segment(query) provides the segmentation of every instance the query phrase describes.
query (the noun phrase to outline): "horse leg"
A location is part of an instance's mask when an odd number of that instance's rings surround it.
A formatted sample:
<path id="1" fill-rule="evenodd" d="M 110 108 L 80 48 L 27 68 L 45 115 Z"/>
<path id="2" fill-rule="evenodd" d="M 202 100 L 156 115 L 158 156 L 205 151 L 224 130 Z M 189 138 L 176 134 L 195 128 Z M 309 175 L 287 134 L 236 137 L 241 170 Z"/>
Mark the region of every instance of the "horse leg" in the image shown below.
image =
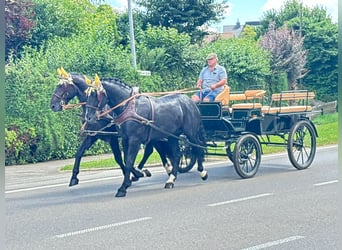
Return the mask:
<path id="1" fill-rule="evenodd" d="M 115 161 L 117 162 L 121 169 L 124 175 L 124 165 L 122 156 L 118 140 L 118 138 L 114 136 L 111 136 L 109 141 L 108 141 L 109 143 L 114 156 Z"/>
<path id="2" fill-rule="evenodd" d="M 202 148 L 197 147 L 193 147 L 193 150 L 196 155 L 197 161 L 197 165 L 198 165 L 197 169 L 200 173 L 202 180 L 207 180 L 208 176 L 208 174 L 207 170 L 205 170 L 203 166 L 204 156 L 204 149 Z M 199 145 L 201 145 L 200 143 Z"/>
<path id="3" fill-rule="evenodd" d="M 79 168 L 82 156 L 84 155 L 85 151 L 89 149 L 97 140 L 97 138 L 95 137 L 90 136 L 86 136 L 82 142 L 82 143 L 78 149 L 76 154 L 75 156 L 75 160 L 72 172 L 72 176 L 69 185 L 70 187 L 78 184 L 79 183 L 79 179 L 77 177 L 79 173 Z"/>
<path id="4" fill-rule="evenodd" d="M 181 154 L 179 146 L 179 141 L 176 139 L 172 138 L 167 142 L 169 142 L 168 144 L 170 152 L 170 158 L 172 166 L 172 169 L 168 179 L 165 185 L 165 188 L 169 188 L 170 189 L 174 187 L 174 183 L 177 177 L 179 162 L 180 162 Z"/>
<path id="5" fill-rule="evenodd" d="M 169 146 L 167 141 L 156 141 L 158 142 L 154 143 L 154 146 L 158 153 L 161 159 L 163 166 L 165 169 L 168 175 L 170 175 L 171 171 L 172 171 L 172 167 L 168 162 L 167 158 L 167 154 L 171 154 L 169 152 Z"/>
<path id="6" fill-rule="evenodd" d="M 149 157 L 153 152 L 153 145 L 150 143 L 149 143 L 145 146 L 144 153 L 143 157 L 139 164 L 137 168 L 141 170 L 144 166 Z"/>
<path id="7" fill-rule="evenodd" d="M 142 170 L 145 164 L 149 157 L 153 152 L 153 145 L 150 143 L 146 145 L 144 150 L 144 154 L 142 159 L 138 165 L 137 169 Z M 142 171 L 147 177 L 151 177 L 152 176 L 151 172 L 147 169 L 145 169 Z M 131 179 L 131 181 L 138 181 L 139 179 L 138 177 L 134 176 Z"/>
<path id="8" fill-rule="evenodd" d="M 134 163 L 140 147 L 140 143 L 128 143 L 128 139 L 123 139 L 122 143 L 123 143 L 124 153 L 124 157 L 125 165 L 123 173 L 124 171 L 124 179 L 122 184 L 118 190 L 116 194 L 116 197 L 122 197 L 126 196 L 127 190 L 127 188 L 132 185 L 131 184 L 130 173 L 133 173 L 135 177 L 139 178 L 144 176 L 144 173 L 143 173 L 138 170 L 134 168 Z"/>

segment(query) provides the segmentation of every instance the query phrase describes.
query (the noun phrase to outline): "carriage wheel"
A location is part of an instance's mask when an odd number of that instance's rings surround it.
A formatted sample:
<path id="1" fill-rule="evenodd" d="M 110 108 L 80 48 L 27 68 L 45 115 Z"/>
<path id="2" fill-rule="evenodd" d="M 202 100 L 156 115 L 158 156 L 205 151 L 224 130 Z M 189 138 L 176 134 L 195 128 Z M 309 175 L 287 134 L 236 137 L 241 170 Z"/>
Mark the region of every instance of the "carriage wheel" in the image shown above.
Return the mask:
<path id="1" fill-rule="evenodd" d="M 180 144 L 181 157 L 179 167 L 178 169 L 179 173 L 185 173 L 190 171 L 193 167 L 196 161 L 196 157 L 192 154 L 192 150 L 190 145 L 188 144 Z"/>
<path id="2" fill-rule="evenodd" d="M 233 159 L 234 155 L 233 153 L 234 151 L 234 146 L 236 146 L 232 144 L 234 143 L 230 143 L 228 144 L 227 142 L 226 147 L 226 152 L 228 157 L 231 162 L 234 162 L 234 157 Z"/>
<path id="3" fill-rule="evenodd" d="M 316 150 L 316 134 L 314 129 L 310 122 L 306 120 L 302 120 L 295 124 L 291 130 L 288 139 L 288 144 L 287 149 L 289 158 L 293 166 L 299 170 L 305 169 L 309 167 L 313 161 L 315 156 Z"/>
<path id="4" fill-rule="evenodd" d="M 240 137 L 236 143 L 233 154 L 234 158 L 234 167 L 239 176 L 243 178 L 250 178 L 254 176 L 257 172 L 261 161 L 261 148 L 260 144 L 258 140 L 254 135 L 250 134 L 245 134 Z"/>

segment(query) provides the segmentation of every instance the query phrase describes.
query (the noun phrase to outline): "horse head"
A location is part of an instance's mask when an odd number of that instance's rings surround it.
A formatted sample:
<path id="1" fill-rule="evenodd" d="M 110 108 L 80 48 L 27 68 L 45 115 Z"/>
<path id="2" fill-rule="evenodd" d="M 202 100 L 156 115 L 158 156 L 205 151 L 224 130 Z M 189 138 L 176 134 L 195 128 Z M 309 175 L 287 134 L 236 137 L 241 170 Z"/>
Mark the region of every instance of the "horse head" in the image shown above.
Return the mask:
<path id="1" fill-rule="evenodd" d="M 85 91 L 87 96 L 86 109 L 86 113 L 85 118 L 87 122 L 91 123 L 91 124 L 96 122 L 99 118 L 100 113 L 105 109 L 107 102 L 108 104 L 108 99 L 107 94 L 100 81 L 97 75 L 96 74 L 94 84 L 89 86 L 87 90 Z"/>
<path id="2" fill-rule="evenodd" d="M 87 81 L 91 81 L 86 77 L 79 74 L 70 74 L 66 72 L 63 68 L 57 70 L 60 78 L 52 96 L 50 104 L 50 108 L 55 112 L 61 111 L 64 105 L 68 104 L 73 98 L 77 96 L 80 101 L 85 101 L 86 97 L 84 92 L 85 88 L 84 86 L 87 86 Z"/>

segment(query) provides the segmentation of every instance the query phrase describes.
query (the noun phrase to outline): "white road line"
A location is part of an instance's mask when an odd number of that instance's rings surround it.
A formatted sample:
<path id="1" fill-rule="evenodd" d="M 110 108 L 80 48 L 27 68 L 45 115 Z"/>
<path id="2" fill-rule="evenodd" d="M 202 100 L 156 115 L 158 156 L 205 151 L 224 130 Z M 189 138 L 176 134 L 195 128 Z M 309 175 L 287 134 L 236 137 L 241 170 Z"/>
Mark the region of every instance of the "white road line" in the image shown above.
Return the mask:
<path id="1" fill-rule="evenodd" d="M 21 192 L 32 191 L 42 189 L 52 188 L 56 187 L 67 186 L 70 184 L 68 183 L 61 183 L 57 184 L 53 184 L 51 185 L 40 186 L 28 188 L 17 189 L 9 190 L 5 191 L 5 194 L 8 194 Z M 86 180 L 82 180 L 82 183 L 88 183 L 102 181 L 115 179 L 124 178 L 121 176 L 116 176 L 114 177 L 107 177 L 95 179 Z M 166 171 L 164 170 L 156 171 L 152 172 L 152 174 L 160 173 L 164 173 Z"/>
<path id="2" fill-rule="evenodd" d="M 111 224 L 106 225 L 92 228 L 90 228 L 78 231 L 71 232 L 63 234 L 56 235 L 52 238 L 64 238 L 72 236 L 79 235 L 96 231 L 103 230 L 111 228 L 120 226 L 134 223 L 148 220 L 153 219 L 150 217 L 142 217 L 142 218 L 125 221 Z"/>
<path id="3" fill-rule="evenodd" d="M 319 183 L 314 184 L 314 186 L 320 186 L 327 185 L 331 184 L 338 183 L 338 180 L 334 180 L 330 181 Z"/>
<path id="4" fill-rule="evenodd" d="M 56 184 L 50 185 L 40 186 L 28 188 L 18 189 L 5 191 L 5 194 L 16 193 L 20 192 L 31 191 L 35 190 L 51 188 L 63 186 L 67 186 L 70 184 L 68 183 L 58 183 L 60 184 Z M 108 180 L 113 179 L 120 178 L 122 177 L 107 177 L 105 178 L 96 179 L 88 180 L 82 180 L 82 183 L 87 183 L 99 181 Z"/>
<path id="5" fill-rule="evenodd" d="M 274 241 L 272 241 L 262 244 L 254 246 L 247 248 L 241 249 L 244 250 L 255 250 L 268 248 L 274 246 L 283 244 L 288 242 L 297 240 L 305 238 L 304 236 L 292 236 L 290 237 Z"/>
<path id="6" fill-rule="evenodd" d="M 209 207 L 214 207 L 218 206 L 223 205 L 234 203 L 248 200 L 255 199 L 267 196 L 273 195 L 273 193 L 263 193 L 265 194 L 261 194 L 247 197 L 231 200 L 220 202 L 216 203 L 208 204 Z"/>

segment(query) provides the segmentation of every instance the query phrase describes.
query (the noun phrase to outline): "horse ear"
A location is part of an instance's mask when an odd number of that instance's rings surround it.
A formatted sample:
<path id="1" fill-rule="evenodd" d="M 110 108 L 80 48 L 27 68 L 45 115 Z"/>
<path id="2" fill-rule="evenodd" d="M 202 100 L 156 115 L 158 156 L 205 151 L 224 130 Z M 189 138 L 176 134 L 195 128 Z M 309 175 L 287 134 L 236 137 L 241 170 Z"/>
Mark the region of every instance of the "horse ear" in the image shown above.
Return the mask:
<path id="1" fill-rule="evenodd" d="M 62 66 L 61 68 L 62 76 L 66 78 L 68 77 L 68 74 Z"/>
<path id="2" fill-rule="evenodd" d="M 62 72 L 60 68 L 57 68 L 57 72 L 59 76 L 62 76 Z"/>
<path id="3" fill-rule="evenodd" d="M 84 76 L 85 80 L 85 82 L 89 85 L 91 85 L 92 81 L 86 76 Z"/>
<path id="4" fill-rule="evenodd" d="M 101 82 L 99 77 L 96 73 L 95 77 L 95 81 L 94 82 L 97 88 L 98 86 L 98 89 L 101 85 Z"/>

